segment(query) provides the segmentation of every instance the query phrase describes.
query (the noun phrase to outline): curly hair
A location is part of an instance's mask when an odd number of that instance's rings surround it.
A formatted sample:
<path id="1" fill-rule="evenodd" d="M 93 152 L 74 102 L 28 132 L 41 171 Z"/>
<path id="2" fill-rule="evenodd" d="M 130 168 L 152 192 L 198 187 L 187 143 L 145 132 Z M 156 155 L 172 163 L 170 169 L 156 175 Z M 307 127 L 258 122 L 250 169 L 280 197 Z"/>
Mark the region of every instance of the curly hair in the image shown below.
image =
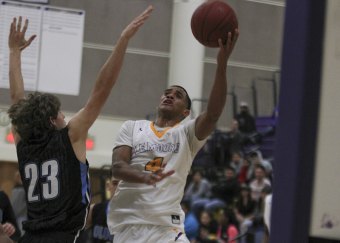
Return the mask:
<path id="1" fill-rule="evenodd" d="M 55 126 L 51 123 L 50 119 L 56 119 L 61 105 L 59 100 L 55 95 L 49 94 L 36 92 L 28 95 L 27 99 L 21 99 L 18 103 L 14 104 L 9 108 L 8 113 L 15 130 L 19 135 L 21 139 L 26 142 L 35 139 L 44 139 L 55 130 Z"/>

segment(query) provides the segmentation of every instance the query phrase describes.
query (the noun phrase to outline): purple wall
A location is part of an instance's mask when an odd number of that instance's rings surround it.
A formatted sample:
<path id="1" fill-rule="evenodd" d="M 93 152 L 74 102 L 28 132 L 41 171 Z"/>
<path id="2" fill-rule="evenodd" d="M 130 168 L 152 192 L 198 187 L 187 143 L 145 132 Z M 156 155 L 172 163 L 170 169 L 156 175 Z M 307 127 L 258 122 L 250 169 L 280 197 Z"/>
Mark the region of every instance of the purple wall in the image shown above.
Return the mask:
<path id="1" fill-rule="evenodd" d="M 325 1 L 315 0 L 286 0 L 286 8 L 282 62 L 282 70 L 279 105 L 279 116 L 275 154 L 272 217 L 270 243 L 301 243 L 308 242 L 310 220 L 311 201 L 313 188 L 313 179 L 318 115 L 320 82 L 321 76 L 322 50 Z"/>

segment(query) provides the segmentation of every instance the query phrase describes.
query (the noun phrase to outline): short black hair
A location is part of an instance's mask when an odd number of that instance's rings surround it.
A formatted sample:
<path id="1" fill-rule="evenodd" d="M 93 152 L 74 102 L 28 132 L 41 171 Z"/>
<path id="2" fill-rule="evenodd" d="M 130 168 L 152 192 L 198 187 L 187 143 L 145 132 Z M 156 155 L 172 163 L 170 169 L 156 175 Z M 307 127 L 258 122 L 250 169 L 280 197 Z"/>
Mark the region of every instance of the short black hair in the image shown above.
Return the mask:
<path id="1" fill-rule="evenodd" d="M 191 105 L 192 103 L 187 91 L 186 90 L 185 88 L 179 85 L 171 85 L 171 87 L 175 87 L 180 88 L 185 92 L 187 100 L 187 106 L 186 108 L 190 110 L 191 109 Z"/>

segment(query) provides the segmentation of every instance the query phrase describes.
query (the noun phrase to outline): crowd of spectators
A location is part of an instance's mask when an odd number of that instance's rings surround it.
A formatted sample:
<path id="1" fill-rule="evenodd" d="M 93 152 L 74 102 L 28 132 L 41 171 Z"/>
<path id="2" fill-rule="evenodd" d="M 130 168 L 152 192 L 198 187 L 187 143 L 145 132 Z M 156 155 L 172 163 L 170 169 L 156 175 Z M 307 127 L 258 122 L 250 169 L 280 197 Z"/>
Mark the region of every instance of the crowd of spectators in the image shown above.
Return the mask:
<path id="1" fill-rule="evenodd" d="M 265 203 L 266 197 L 272 193 L 271 187 L 272 181 L 272 169 L 271 162 L 262 158 L 260 151 L 255 151 L 245 156 L 241 151 L 233 153 L 232 160 L 228 162 L 224 168 L 220 167 L 215 167 L 215 176 L 211 172 L 205 177 L 206 168 L 194 166 L 184 194 L 183 203 L 185 203 L 185 211 L 190 217 L 190 222 L 196 222 L 194 228 L 188 221 L 186 224 L 186 234 L 189 229 L 195 228 L 195 231 L 190 231 L 190 238 L 192 243 L 221 243 L 225 242 L 252 243 L 263 243 L 267 233 L 267 226 L 264 220 Z M 233 241 L 234 237 L 238 239 Z"/>
<path id="2" fill-rule="evenodd" d="M 264 243 L 268 238 L 269 219 L 268 214 L 269 209 L 265 207 L 272 195 L 273 166 L 270 158 L 264 158 L 259 148 L 260 140 L 256 139 L 258 135 L 255 125 L 255 121 L 249 112 L 247 104 L 243 102 L 241 106 L 241 112 L 233 119 L 229 132 L 223 132 L 216 130 L 196 157 L 188 181 L 183 200 L 187 206 L 185 211 L 190 217 L 190 221 L 195 223 L 195 231 L 190 231 L 190 242 L 195 243 Z M 192 228 L 189 222 L 185 222 L 186 232 L 188 228 Z"/>

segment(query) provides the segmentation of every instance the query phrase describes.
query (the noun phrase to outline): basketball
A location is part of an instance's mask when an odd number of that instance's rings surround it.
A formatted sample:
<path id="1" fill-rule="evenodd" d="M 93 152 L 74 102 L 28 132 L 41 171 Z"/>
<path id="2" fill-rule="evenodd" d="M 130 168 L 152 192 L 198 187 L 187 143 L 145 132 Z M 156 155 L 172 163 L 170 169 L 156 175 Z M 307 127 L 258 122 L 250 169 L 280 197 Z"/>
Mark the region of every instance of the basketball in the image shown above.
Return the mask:
<path id="1" fill-rule="evenodd" d="M 225 44 L 227 40 L 228 31 L 233 34 L 235 29 L 238 28 L 238 21 L 235 13 L 233 9 L 226 3 L 222 1 L 218 0 L 209 0 L 196 8 L 192 16 L 191 21 L 191 29 L 194 36 L 202 45 L 209 47 L 219 47 L 218 40 L 220 37 Z"/>

